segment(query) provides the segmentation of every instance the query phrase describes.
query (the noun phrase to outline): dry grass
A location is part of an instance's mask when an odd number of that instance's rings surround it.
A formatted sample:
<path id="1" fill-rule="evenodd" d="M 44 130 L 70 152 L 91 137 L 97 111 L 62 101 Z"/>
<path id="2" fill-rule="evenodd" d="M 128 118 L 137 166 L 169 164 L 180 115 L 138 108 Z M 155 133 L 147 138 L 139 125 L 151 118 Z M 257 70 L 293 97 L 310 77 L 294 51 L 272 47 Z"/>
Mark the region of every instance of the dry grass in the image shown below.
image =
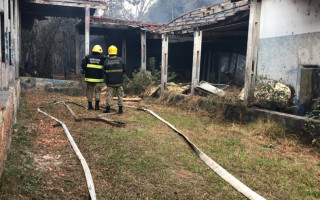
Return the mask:
<path id="1" fill-rule="evenodd" d="M 98 199 L 246 199 L 207 167 L 178 135 L 162 123 L 146 113 L 131 109 L 125 109 L 125 115 L 111 115 L 113 119 L 126 122 L 127 126 L 123 128 L 117 128 L 98 122 L 75 122 L 63 104 L 46 108 L 45 110 L 65 122 L 87 161 L 91 170 L 96 188 Z M 246 125 L 230 122 L 215 121 L 203 111 L 194 112 L 189 109 L 181 110 L 173 104 L 166 106 L 149 102 L 147 106 L 175 126 L 184 133 L 198 146 L 226 169 L 254 190 L 268 199 L 316 199 L 320 197 L 320 161 L 319 154 L 314 152 L 312 148 L 301 146 L 296 140 L 284 137 L 287 133 L 283 128 L 264 120 Z M 39 104 L 51 102 L 55 99 L 66 98 L 86 105 L 85 97 L 72 97 L 41 93 L 33 94 L 28 93 L 23 95 L 21 107 L 19 113 L 19 122 L 15 131 L 10 155 L 0 183 L 0 199 L 84 199 L 88 197 L 83 171 L 61 128 L 52 128 L 54 122 L 43 115 L 36 112 L 36 108 Z M 75 112 L 84 116 L 95 116 L 98 112 L 88 112 L 72 105 Z M 187 99 L 190 104 L 194 103 L 198 99 Z"/>
<path id="2" fill-rule="evenodd" d="M 246 119 L 244 119 L 246 112 L 245 106 L 238 99 L 238 95 L 239 91 L 235 88 L 230 88 L 225 92 L 227 93 L 225 97 L 222 97 L 210 95 L 205 97 L 199 96 L 185 95 L 184 98 L 179 97 L 176 92 L 172 91 L 164 92 L 161 94 L 159 98 L 152 102 L 160 105 L 173 106 L 177 107 L 180 109 L 187 111 L 195 111 L 204 115 L 208 115 L 213 119 L 221 121 L 229 120 L 227 121 L 238 120 L 240 123 Z"/>

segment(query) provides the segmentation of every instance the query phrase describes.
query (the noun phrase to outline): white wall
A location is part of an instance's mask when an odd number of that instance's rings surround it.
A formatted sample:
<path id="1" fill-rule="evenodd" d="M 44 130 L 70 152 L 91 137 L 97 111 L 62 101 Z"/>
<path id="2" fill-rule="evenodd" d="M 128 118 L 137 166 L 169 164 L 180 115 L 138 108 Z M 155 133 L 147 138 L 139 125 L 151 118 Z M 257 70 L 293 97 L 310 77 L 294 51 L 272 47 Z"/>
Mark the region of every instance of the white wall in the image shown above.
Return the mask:
<path id="1" fill-rule="evenodd" d="M 320 32 L 320 0 L 262 0 L 261 17 L 260 38 L 266 38 L 284 36 L 300 34 L 307 33 Z"/>
<path id="2" fill-rule="evenodd" d="M 280 80 L 286 84 L 290 85 L 295 89 L 297 86 L 297 76 L 299 68 L 299 65 L 316 65 L 320 66 L 320 0 L 262 0 L 261 17 L 260 36 L 258 50 L 258 61 L 257 74 L 269 77 L 271 79 L 276 80 Z"/>

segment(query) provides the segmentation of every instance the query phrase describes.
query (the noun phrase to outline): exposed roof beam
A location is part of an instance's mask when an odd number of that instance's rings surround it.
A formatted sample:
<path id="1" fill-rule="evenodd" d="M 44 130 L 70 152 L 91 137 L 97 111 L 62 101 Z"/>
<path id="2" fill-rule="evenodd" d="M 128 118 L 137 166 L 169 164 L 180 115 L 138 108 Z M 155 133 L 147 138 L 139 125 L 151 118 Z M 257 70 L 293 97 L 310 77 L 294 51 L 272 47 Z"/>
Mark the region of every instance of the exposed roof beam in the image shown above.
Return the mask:
<path id="1" fill-rule="evenodd" d="M 239 21 L 243 20 L 247 18 L 248 18 L 249 14 L 249 10 L 245 10 L 240 12 L 235 16 L 230 17 L 225 19 L 226 20 L 217 21 L 219 22 L 210 25 L 206 25 L 196 28 L 198 30 L 208 30 L 225 26 L 230 25 L 232 25 L 234 23 L 239 23 Z M 248 21 L 247 19 L 246 21 Z"/>
<path id="2" fill-rule="evenodd" d="M 248 23 L 249 24 L 246 20 L 246 22 L 242 22 L 234 24 L 233 24 L 222 26 L 210 28 L 205 29 L 205 28 L 200 27 L 199 29 L 203 31 L 222 31 L 233 30 L 239 28 L 248 27 Z"/>
<path id="3" fill-rule="evenodd" d="M 220 37 L 219 36 L 225 37 L 232 36 L 246 36 L 248 35 L 248 31 L 225 31 L 221 32 L 203 32 L 203 37 L 218 37 L 216 36 Z"/>
<path id="4" fill-rule="evenodd" d="M 96 23 L 92 23 L 91 21 L 91 27 L 100 28 L 114 29 L 129 30 L 130 28 L 129 26 L 116 24 L 108 23 L 109 24 Z"/>
<path id="5" fill-rule="evenodd" d="M 22 2 L 28 3 L 39 4 L 54 5 L 59 6 L 78 7 L 86 7 L 86 5 L 90 5 L 91 8 L 102 9 L 106 9 L 108 8 L 104 1 L 89 1 L 71 0 L 25 0 Z"/>
<path id="6" fill-rule="evenodd" d="M 49 5 L 39 5 L 39 4 L 31 6 L 26 6 L 25 4 L 21 6 L 21 10 L 22 14 L 23 14 L 35 17 L 36 18 L 49 16 L 58 17 L 76 17 L 83 18 L 84 16 L 84 9 L 79 7 L 61 7 Z"/>

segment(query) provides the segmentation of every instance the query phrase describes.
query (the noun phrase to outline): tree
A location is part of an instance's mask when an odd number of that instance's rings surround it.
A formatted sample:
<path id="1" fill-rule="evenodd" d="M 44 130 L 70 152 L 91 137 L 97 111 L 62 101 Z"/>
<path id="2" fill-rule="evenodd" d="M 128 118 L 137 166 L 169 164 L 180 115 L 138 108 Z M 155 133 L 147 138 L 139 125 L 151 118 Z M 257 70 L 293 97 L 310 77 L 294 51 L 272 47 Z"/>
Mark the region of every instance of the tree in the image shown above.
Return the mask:
<path id="1" fill-rule="evenodd" d="M 168 23 L 178 17 L 197 8 L 210 6 L 219 3 L 226 1 L 224 0 L 157 0 L 156 2 L 152 4 L 148 10 L 142 18 L 143 20 L 150 21 L 157 23 Z"/>
<path id="2" fill-rule="evenodd" d="M 153 1 L 154 0 L 127 0 L 127 2 L 134 6 L 136 9 L 136 19 L 141 20 L 142 16 L 144 15 L 146 11 Z"/>
<path id="3" fill-rule="evenodd" d="M 103 15 L 104 16 L 116 18 L 123 18 L 138 19 L 140 20 L 147 10 L 150 5 L 155 1 L 153 0 L 112 0 L 108 2 L 108 7 L 109 7 L 108 11 L 105 11 Z"/>
<path id="4" fill-rule="evenodd" d="M 129 9 L 125 8 L 125 0 L 112 0 L 108 2 L 108 10 L 106 11 L 104 11 L 103 16 L 107 17 L 120 18 L 134 18 L 132 13 Z"/>

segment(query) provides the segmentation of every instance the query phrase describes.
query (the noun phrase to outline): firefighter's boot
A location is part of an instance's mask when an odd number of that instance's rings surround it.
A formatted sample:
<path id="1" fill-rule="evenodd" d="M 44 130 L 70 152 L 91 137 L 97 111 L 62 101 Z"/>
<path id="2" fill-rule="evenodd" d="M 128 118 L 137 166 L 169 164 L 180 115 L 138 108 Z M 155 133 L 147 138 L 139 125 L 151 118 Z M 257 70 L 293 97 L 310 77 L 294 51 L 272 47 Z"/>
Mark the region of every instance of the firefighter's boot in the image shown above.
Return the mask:
<path id="1" fill-rule="evenodd" d="M 88 101 L 88 110 L 93 110 L 92 101 Z"/>
<path id="2" fill-rule="evenodd" d="M 121 114 L 123 113 L 123 106 L 119 106 L 119 112 L 118 110 L 119 114 Z"/>
<path id="3" fill-rule="evenodd" d="M 99 107 L 99 102 L 101 101 L 97 100 L 96 99 L 95 106 L 95 110 L 100 110 Z"/>
<path id="4" fill-rule="evenodd" d="M 105 111 L 103 112 L 106 113 L 110 113 L 110 106 L 107 106 Z"/>

